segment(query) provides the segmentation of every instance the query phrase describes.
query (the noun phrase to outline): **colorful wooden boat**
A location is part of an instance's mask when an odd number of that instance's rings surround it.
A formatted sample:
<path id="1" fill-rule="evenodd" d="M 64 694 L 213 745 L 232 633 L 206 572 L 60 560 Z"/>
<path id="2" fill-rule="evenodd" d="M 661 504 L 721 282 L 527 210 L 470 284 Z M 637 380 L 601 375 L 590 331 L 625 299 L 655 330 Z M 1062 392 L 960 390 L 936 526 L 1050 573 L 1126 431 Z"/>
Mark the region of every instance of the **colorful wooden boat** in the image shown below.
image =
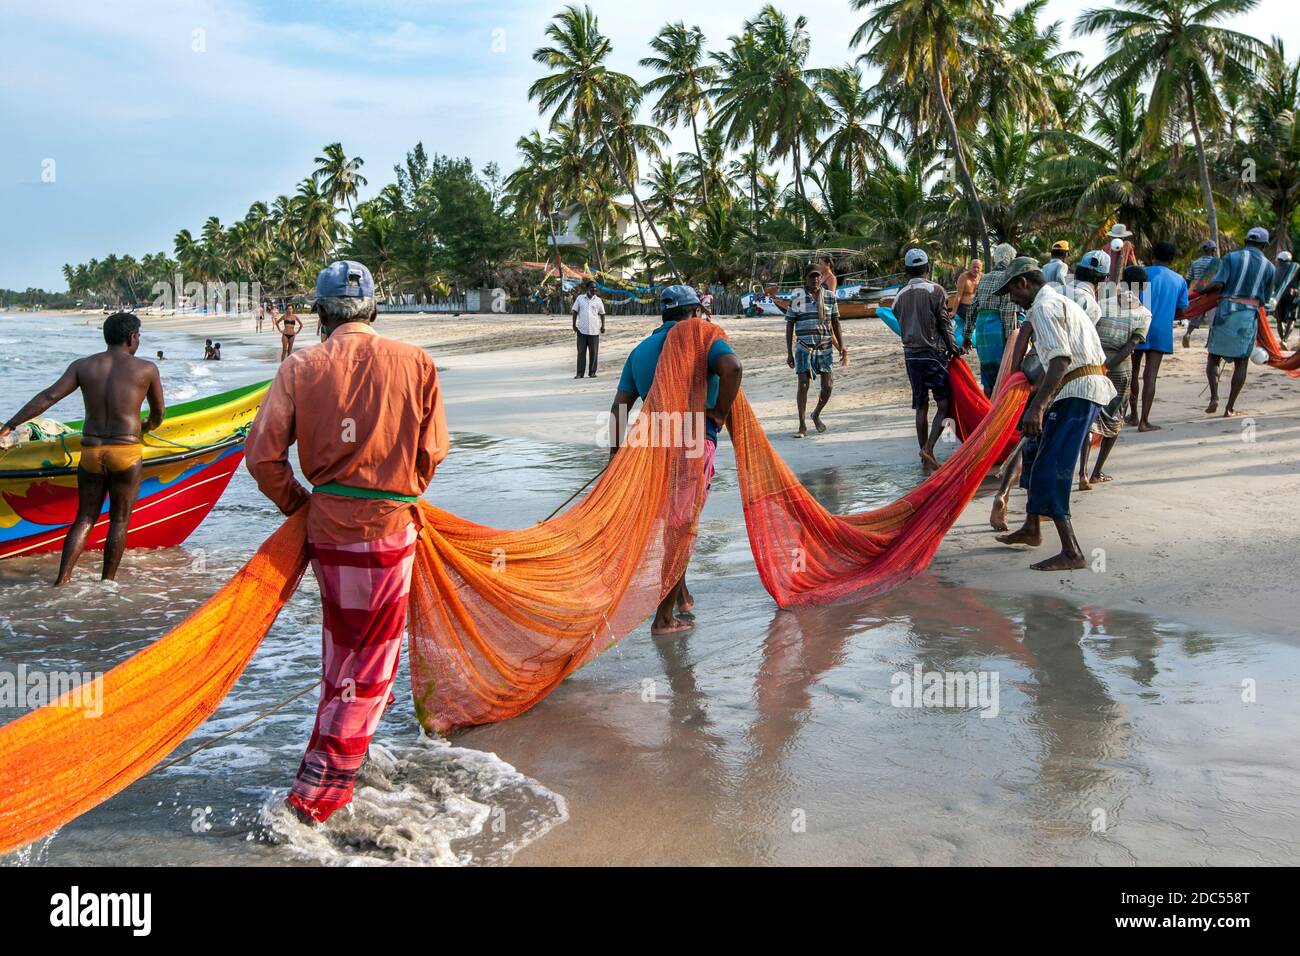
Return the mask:
<path id="1" fill-rule="evenodd" d="M 181 544 L 210 512 L 243 459 L 245 437 L 270 383 L 263 382 L 171 407 L 161 428 L 145 436 L 142 483 L 127 534 L 127 548 L 171 547 Z M 80 433 L 73 432 L 51 441 L 26 443 L 0 452 L 0 559 L 58 551 L 75 516 L 77 501 L 76 469 L 80 458 Z M 92 530 L 86 547 L 102 548 L 108 527 L 107 506 Z M 69 425 L 79 429 L 80 421 Z"/>

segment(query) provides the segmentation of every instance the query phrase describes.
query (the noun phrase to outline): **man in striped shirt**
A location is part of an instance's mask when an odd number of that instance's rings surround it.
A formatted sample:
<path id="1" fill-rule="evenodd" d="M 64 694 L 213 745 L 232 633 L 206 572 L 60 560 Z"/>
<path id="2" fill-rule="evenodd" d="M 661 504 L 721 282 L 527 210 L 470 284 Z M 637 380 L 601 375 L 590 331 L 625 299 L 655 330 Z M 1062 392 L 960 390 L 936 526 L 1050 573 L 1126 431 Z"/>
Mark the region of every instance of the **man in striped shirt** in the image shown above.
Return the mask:
<path id="1" fill-rule="evenodd" d="M 1206 288 L 1207 292 L 1219 292 L 1220 298 L 1210 331 L 1207 367 L 1210 398 L 1205 414 L 1214 414 L 1218 408 L 1218 381 L 1221 360 L 1228 359 L 1234 363 L 1229 396 L 1223 417 L 1236 417 L 1235 404 L 1246 378 L 1248 358 L 1255 345 L 1259 311 L 1270 296 L 1275 280 L 1275 268 L 1263 252 L 1269 241 L 1269 232 L 1257 225 L 1248 231 L 1244 248 L 1225 255 L 1213 280 Z"/>
<path id="2" fill-rule="evenodd" d="M 1198 257 L 1191 262 L 1184 276 L 1192 296 L 1202 294 L 1204 285 L 1213 279 L 1218 270 L 1220 263 L 1217 253 L 1217 246 L 1215 242 L 1207 239 L 1201 243 Z M 1202 316 L 1198 314 L 1188 317 L 1182 341 L 1183 349 L 1191 348 L 1191 334 L 1202 324 Z"/>
<path id="3" fill-rule="evenodd" d="M 1083 569 L 1088 564 L 1075 536 L 1070 517 L 1070 499 L 1074 472 L 1083 444 L 1100 409 L 1112 402 L 1117 392 L 1107 376 L 1106 356 L 1093 323 L 1081 308 L 1048 285 L 1036 259 L 1021 256 L 1009 266 L 1005 283 L 997 293 L 1008 295 L 1019 306 L 1027 309 L 1026 322 L 1032 326 L 1036 352 L 1045 370 L 1020 425 L 1025 439 L 1021 484 L 1028 492 L 1025 523 L 1019 530 L 996 538 L 1001 543 L 1034 547 L 1042 544 L 1040 521 L 1044 515 L 1054 522 L 1063 549 L 1058 555 L 1030 566 L 1035 570 L 1055 571 Z"/>
<path id="4" fill-rule="evenodd" d="M 811 379 L 814 374 L 820 377 L 821 388 L 817 404 L 811 417 L 818 433 L 828 430 L 820 416 L 832 393 L 833 373 L 832 345 L 839 353 L 841 364 L 847 364 L 847 354 L 843 341 L 835 293 L 822 286 L 822 270 L 814 264 L 805 271 L 805 286 L 793 293 L 787 312 L 786 342 L 788 366 L 797 372 L 797 401 L 799 428 L 794 438 L 807 437 L 806 408 Z"/>

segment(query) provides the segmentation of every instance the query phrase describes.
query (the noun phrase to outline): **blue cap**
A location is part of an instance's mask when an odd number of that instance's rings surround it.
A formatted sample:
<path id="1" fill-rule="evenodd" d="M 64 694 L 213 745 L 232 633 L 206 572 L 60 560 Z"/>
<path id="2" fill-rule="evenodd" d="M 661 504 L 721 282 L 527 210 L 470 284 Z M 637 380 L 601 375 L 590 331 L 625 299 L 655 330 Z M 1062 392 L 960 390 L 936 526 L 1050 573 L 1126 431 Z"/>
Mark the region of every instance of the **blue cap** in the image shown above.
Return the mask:
<path id="1" fill-rule="evenodd" d="M 664 288 L 660 294 L 660 301 L 661 313 L 673 308 L 684 306 L 701 305 L 700 300 L 694 288 L 683 284 L 676 284 Z"/>
<path id="2" fill-rule="evenodd" d="M 348 260 L 341 260 L 332 263 L 318 274 L 315 290 L 315 297 L 372 297 L 374 293 L 373 277 L 367 267 L 360 263 Z"/>
<path id="3" fill-rule="evenodd" d="M 1247 233 L 1245 241 L 1263 244 L 1267 244 L 1270 238 L 1268 230 L 1260 226 L 1252 227 Z"/>
<path id="4" fill-rule="evenodd" d="M 904 260 L 905 266 L 909 268 L 921 266 L 928 264 L 929 260 L 927 253 L 922 249 L 916 248 L 907 250 Z"/>

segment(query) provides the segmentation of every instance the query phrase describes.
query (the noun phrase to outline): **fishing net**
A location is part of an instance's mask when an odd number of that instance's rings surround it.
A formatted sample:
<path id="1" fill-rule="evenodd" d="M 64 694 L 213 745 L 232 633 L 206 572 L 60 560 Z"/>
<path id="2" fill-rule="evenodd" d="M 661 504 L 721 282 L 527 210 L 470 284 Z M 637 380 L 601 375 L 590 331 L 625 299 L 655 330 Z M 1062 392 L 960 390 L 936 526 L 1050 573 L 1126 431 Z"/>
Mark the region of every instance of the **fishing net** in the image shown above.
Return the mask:
<path id="1" fill-rule="evenodd" d="M 1283 353 L 1275 332 L 1268 320 L 1267 312 L 1262 308 L 1258 311 L 1257 326 L 1257 344 L 1268 353 L 1267 365 L 1284 371 L 1289 377 L 1300 377 L 1300 351 L 1289 354 Z"/>
<path id="2" fill-rule="evenodd" d="M 1266 365 L 1284 371 L 1289 377 L 1300 377 L 1300 351 L 1289 354 L 1284 353 L 1274 330 L 1268 320 L 1268 312 L 1263 308 L 1259 308 L 1257 315 L 1257 327 L 1256 342 L 1267 354 Z M 1195 296 L 1185 314 L 1189 319 L 1210 313 L 1218 304 L 1220 297 L 1218 291 Z"/>
<path id="3" fill-rule="evenodd" d="M 505 531 L 477 525 L 423 502 L 424 525 L 415 559 L 408 621 L 412 690 L 420 721 L 429 730 L 445 731 L 517 716 L 544 698 L 561 680 L 642 623 L 688 566 L 705 489 L 702 449 L 707 351 L 722 330 L 703 321 L 687 321 L 670 330 L 653 386 L 626 444 L 588 494 L 567 512 L 530 528 Z M 102 716 L 92 721 L 65 699 L 31 712 L 0 730 L 0 854 L 35 840 L 115 794 L 149 771 L 216 709 L 297 586 L 306 564 L 306 514 L 300 510 L 272 535 L 231 581 L 171 632 L 113 669 L 103 678 Z M 990 410 L 941 469 L 902 499 L 874 511 L 836 517 L 822 508 L 775 453 L 743 393 L 733 406 L 730 424 L 751 546 L 761 579 L 780 606 L 789 607 L 881 593 L 922 570 L 1012 435 L 1030 388 L 1022 374 L 1004 375 Z"/>

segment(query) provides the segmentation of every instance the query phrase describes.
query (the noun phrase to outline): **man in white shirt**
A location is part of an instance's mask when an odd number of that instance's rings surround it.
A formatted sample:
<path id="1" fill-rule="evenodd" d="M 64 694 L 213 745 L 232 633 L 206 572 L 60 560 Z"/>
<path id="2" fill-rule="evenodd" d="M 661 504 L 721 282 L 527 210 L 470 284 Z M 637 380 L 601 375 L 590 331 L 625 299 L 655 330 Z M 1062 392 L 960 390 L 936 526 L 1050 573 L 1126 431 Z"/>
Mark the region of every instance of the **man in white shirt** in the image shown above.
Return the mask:
<path id="1" fill-rule="evenodd" d="M 1027 311 L 1025 322 L 1032 327 L 1036 350 L 1044 371 L 1020 425 L 1025 441 L 1021 485 L 1028 493 L 1025 523 L 1019 530 L 996 538 L 1002 543 L 1035 547 L 1042 544 L 1040 521 L 1044 515 L 1054 521 L 1063 548 L 1058 555 L 1033 565 L 1031 569 L 1053 571 L 1081 569 L 1088 565 L 1072 528 L 1069 506 L 1075 466 L 1097 412 L 1117 395 L 1106 373 L 1106 358 L 1096 328 L 1084 310 L 1048 285 L 1036 260 L 1023 256 L 1012 263 L 997 294 L 1006 295 Z"/>
<path id="2" fill-rule="evenodd" d="M 589 280 L 584 283 L 582 293 L 575 298 L 571 313 L 577 344 L 577 366 L 575 378 L 596 377 L 598 356 L 599 336 L 605 331 L 605 308 L 603 302 L 597 295 L 594 281 Z"/>

